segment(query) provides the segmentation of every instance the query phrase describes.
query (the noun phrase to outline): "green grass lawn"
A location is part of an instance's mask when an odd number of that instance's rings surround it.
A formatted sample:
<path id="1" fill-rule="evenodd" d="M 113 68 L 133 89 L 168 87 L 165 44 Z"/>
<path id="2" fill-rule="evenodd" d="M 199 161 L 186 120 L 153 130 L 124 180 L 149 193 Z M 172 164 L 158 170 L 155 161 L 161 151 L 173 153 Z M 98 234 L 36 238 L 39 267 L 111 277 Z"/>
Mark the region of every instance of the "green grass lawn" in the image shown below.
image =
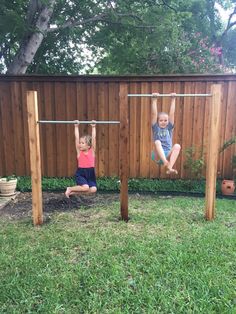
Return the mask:
<path id="1" fill-rule="evenodd" d="M 30 219 L 10 220 L 3 218 L 0 223 L 0 244 L 1 248 L 0 263 L 0 313 L 76 313 L 178 313 L 236 313 L 236 200 L 216 200 L 216 219 L 210 223 L 203 219 L 204 199 L 176 197 L 163 199 L 158 197 L 131 195 L 129 202 L 130 221 L 126 223 L 118 220 L 120 203 L 116 202 L 107 205 L 88 209 L 82 208 L 69 212 L 53 213 L 49 222 L 40 227 L 34 228 Z"/>

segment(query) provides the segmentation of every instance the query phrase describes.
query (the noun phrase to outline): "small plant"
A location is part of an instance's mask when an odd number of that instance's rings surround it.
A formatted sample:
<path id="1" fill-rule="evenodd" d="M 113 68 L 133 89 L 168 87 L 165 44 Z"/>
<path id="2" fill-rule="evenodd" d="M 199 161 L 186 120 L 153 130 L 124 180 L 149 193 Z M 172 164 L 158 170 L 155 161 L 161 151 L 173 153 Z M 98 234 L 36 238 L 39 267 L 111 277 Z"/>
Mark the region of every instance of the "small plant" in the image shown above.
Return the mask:
<path id="1" fill-rule="evenodd" d="M 4 176 L 0 177 L 0 179 L 4 179 L 4 181 L 8 181 L 7 182 L 12 180 L 16 180 L 17 178 L 18 177 L 14 174 L 12 175 Z"/>
<path id="2" fill-rule="evenodd" d="M 236 155 L 233 155 L 232 160 L 232 164 L 233 174 L 233 178 L 236 178 Z"/>
<path id="3" fill-rule="evenodd" d="M 194 146 L 193 146 L 186 148 L 185 153 L 186 159 L 184 165 L 184 169 L 188 170 L 189 174 L 190 174 L 191 178 L 195 178 L 200 179 L 202 178 L 202 172 L 205 168 L 205 163 L 203 153 L 203 149 L 200 149 Z M 197 152 L 201 157 L 197 159 L 194 158 L 194 156 Z"/>
<path id="4" fill-rule="evenodd" d="M 224 152 L 224 150 L 228 148 L 230 146 L 234 144 L 236 144 L 236 135 L 234 136 L 228 140 L 224 142 L 223 146 L 220 149 L 220 153 Z M 236 155 L 233 155 L 232 158 L 231 162 L 232 170 L 232 175 L 231 179 L 233 179 L 234 180 L 236 176 Z"/>
<path id="5" fill-rule="evenodd" d="M 231 146 L 231 145 L 236 143 L 236 136 L 233 136 L 232 138 L 224 142 L 223 146 L 221 147 L 220 152 L 223 152 L 227 147 Z"/>
<path id="6" fill-rule="evenodd" d="M 11 175 L 3 177 L 4 178 L 6 178 L 6 181 L 14 180 L 17 179 L 16 175 L 12 174 L 14 175 Z"/>

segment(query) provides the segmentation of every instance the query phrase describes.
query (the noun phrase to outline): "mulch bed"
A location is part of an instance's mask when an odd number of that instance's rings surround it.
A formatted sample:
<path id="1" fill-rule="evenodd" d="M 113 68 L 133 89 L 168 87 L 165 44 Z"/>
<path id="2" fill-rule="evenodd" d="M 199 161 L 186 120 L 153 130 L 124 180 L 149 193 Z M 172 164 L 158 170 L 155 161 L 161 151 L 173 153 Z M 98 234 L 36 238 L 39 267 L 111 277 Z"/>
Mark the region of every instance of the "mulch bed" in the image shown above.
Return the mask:
<path id="1" fill-rule="evenodd" d="M 56 192 L 43 192 L 43 211 L 45 215 L 50 214 L 54 212 L 65 212 L 78 210 L 82 208 L 84 209 L 89 208 L 100 206 L 106 206 L 113 203 L 111 202 L 119 201 L 119 194 L 100 194 L 98 193 L 90 195 L 71 196 L 69 199 L 65 197 L 64 193 Z M 17 219 L 32 216 L 32 195 L 29 191 L 24 193 L 21 193 L 14 199 L 0 210 L 0 217 L 2 216 L 8 217 L 12 219 Z"/>

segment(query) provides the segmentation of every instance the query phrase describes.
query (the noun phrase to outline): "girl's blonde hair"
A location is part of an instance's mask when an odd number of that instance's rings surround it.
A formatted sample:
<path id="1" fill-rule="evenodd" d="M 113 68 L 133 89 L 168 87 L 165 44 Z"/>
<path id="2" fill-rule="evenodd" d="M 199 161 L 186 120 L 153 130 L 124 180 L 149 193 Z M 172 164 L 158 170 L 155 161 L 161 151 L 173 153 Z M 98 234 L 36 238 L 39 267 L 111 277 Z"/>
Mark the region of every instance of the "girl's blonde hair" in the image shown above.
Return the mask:
<path id="1" fill-rule="evenodd" d="M 83 138 L 88 146 L 91 147 L 92 145 L 92 137 L 89 135 L 84 135 L 80 137 Z"/>

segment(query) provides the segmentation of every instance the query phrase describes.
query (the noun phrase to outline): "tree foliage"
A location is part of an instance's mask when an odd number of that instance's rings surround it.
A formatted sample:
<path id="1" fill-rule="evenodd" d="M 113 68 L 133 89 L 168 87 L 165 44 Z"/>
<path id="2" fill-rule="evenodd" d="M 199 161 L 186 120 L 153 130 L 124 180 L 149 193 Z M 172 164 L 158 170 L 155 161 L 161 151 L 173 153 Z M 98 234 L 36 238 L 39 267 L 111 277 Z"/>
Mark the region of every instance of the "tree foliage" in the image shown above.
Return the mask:
<path id="1" fill-rule="evenodd" d="M 28 72 L 29 73 L 58 74 L 56 73 L 73 74 L 80 73 L 86 70 L 90 73 L 96 72 L 110 74 L 141 74 L 208 72 L 221 71 L 222 65 L 234 67 L 236 50 L 232 43 L 236 40 L 234 17 L 236 13 L 236 5 L 235 0 L 167 0 L 163 1 L 155 0 L 131 1 L 121 0 L 112 1 L 106 0 L 83 0 L 79 1 L 61 0 L 1 0 L 0 25 L 0 71 L 15 74 Z M 215 6 L 216 2 L 220 4 L 225 8 L 232 8 L 232 15 L 224 28 Z"/>

